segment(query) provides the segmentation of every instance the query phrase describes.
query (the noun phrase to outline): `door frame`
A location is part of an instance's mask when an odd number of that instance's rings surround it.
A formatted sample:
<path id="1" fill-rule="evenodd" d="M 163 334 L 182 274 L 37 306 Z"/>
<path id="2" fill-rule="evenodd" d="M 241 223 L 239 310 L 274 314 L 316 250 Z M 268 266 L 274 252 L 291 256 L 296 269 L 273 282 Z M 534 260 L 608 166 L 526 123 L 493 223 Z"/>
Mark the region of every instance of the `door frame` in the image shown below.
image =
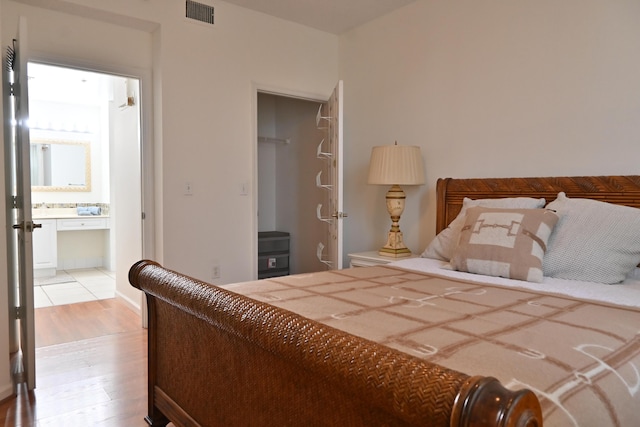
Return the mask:
<path id="1" fill-rule="evenodd" d="M 72 58 L 60 55 L 31 51 L 29 56 L 28 61 L 54 66 L 129 78 L 138 79 L 140 86 L 140 154 L 141 180 L 140 185 L 142 198 L 141 202 L 142 222 L 141 250 L 142 258 L 149 259 L 155 259 L 156 253 L 156 216 L 155 193 L 157 184 L 155 177 L 155 151 L 153 133 L 153 91 L 152 70 L 135 67 L 130 67 Z M 140 293 L 140 300 L 137 306 L 134 302 L 123 299 L 130 307 L 141 314 L 142 326 L 147 327 L 147 317 L 146 300 L 143 293 Z"/>
<path id="2" fill-rule="evenodd" d="M 251 280 L 256 280 L 258 276 L 257 268 L 258 262 L 258 196 L 258 121 L 258 93 L 266 93 L 271 95 L 304 100 L 324 104 L 328 101 L 333 90 L 328 93 L 323 95 L 315 93 L 301 91 L 253 82 L 252 87 L 251 109 L 252 113 L 251 140 L 252 181 L 251 202 L 252 215 L 251 228 L 252 233 L 251 242 L 251 252 L 250 259 L 251 265 L 255 267 L 252 271 Z"/>

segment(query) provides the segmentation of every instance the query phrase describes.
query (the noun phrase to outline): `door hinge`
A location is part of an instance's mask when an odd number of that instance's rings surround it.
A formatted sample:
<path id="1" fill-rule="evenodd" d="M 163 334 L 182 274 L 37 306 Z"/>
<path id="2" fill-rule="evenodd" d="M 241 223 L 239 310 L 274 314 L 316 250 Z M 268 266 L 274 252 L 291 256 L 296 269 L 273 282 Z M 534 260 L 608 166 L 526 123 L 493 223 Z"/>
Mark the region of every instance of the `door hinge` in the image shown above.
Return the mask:
<path id="1" fill-rule="evenodd" d="M 21 307 L 17 306 L 15 307 L 14 308 L 14 318 L 18 320 L 21 320 L 22 318 L 22 312 Z"/>
<path id="2" fill-rule="evenodd" d="M 145 212 L 142 212 L 141 215 L 141 219 L 144 220 L 146 219 L 146 215 Z"/>
<path id="3" fill-rule="evenodd" d="M 13 209 L 17 209 L 18 207 L 18 197 L 14 195 L 12 196 L 11 197 L 11 205 Z"/>

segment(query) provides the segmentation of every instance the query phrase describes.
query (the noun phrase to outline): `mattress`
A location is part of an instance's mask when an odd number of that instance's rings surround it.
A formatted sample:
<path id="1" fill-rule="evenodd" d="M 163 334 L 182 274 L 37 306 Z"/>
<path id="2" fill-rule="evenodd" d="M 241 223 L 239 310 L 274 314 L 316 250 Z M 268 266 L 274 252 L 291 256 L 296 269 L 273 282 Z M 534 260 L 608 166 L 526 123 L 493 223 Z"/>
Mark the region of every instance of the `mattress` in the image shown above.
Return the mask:
<path id="1" fill-rule="evenodd" d="M 390 265 L 288 276 L 223 286 L 230 290 L 295 312 L 334 327 L 458 371 L 495 377 L 511 389 L 529 388 L 539 396 L 546 426 L 637 426 L 640 403 L 640 308 L 640 280 L 636 271 L 621 285 L 603 285 L 546 278 L 542 283 L 532 283 L 450 271 L 441 262 L 421 258 L 404 260 Z"/>

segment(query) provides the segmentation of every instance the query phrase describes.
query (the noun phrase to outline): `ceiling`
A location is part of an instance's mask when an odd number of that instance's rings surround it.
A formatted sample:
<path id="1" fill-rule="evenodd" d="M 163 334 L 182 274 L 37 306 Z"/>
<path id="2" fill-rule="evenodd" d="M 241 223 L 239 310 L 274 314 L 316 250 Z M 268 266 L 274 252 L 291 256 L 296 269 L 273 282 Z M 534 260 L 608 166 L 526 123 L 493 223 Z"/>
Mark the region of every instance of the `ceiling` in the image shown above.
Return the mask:
<path id="1" fill-rule="evenodd" d="M 408 4 L 415 2 L 417 0 L 225 0 L 226 2 L 257 11 L 337 35 L 391 12 Z"/>

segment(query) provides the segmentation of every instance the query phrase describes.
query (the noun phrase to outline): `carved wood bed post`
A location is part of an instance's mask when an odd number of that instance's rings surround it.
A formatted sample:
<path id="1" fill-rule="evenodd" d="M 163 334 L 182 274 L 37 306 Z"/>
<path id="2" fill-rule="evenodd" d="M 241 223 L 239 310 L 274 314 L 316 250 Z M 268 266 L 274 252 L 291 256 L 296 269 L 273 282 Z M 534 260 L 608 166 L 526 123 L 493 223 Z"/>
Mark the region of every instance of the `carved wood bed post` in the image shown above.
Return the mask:
<path id="1" fill-rule="evenodd" d="M 148 412 L 145 420 L 151 427 L 166 427 L 169 422 L 168 418 L 155 406 L 154 398 L 155 394 L 154 392 L 156 381 L 156 360 L 158 352 L 156 334 L 157 336 L 156 319 L 156 313 L 155 298 L 149 294 L 145 294 L 147 303 L 148 323 L 148 355 Z M 147 260 L 142 260 L 133 265 L 129 272 L 129 280 L 131 284 L 139 283 L 139 274 L 145 266 L 150 265 L 161 266 L 158 263 Z"/>
<path id="2" fill-rule="evenodd" d="M 438 203 L 436 209 L 436 234 L 438 233 L 447 227 L 450 221 L 447 214 L 447 205 L 443 203 Z M 437 180 L 436 188 L 436 192 L 437 200 L 444 200 L 446 193 L 447 185 L 451 178 L 441 178 Z"/>
<path id="3" fill-rule="evenodd" d="M 487 426 L 510 427 L 542 427 L 542 417 L 540 405 L 534 393 L 528 390 L 511 391 L 502 386 L 498 380 L 492 377 L 475 376 L 468 379 L 461 389 L 454 403 L 451 419 L 450 427 L 466 427 Z"/>

